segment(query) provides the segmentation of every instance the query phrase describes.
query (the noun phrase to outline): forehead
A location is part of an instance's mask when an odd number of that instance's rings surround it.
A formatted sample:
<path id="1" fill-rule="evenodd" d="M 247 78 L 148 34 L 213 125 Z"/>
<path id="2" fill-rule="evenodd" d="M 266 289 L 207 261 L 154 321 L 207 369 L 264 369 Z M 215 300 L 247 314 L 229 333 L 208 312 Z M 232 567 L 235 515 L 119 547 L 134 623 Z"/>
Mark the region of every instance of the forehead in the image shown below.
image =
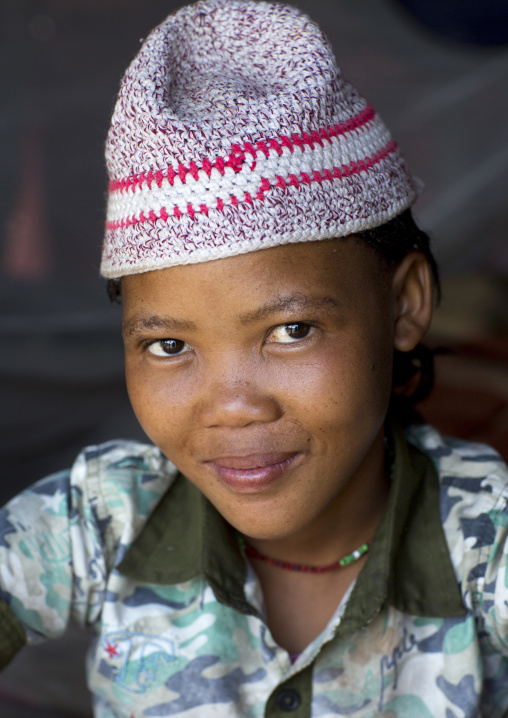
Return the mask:
<path id="1" fill-rule="evenodd" d="M 382 272 L 373 251 L 354 237 L 343 239 L 328 240 L 284 245 L 223 259 L 196 264 L 183 265 L 126 277 L 121 281 L 125 316 L 156 310 L 158 305 L 183 309 L 189 314 L 195 311 L 231 313 L 244 316 L 269 302 L 273 305 L 290 297 L 297 310 L 298 300 L 323 304 L 338 302 L 343 304 L 358 303 L 362 298 L 383 291 L 386 287 L 386 274 Z"/>

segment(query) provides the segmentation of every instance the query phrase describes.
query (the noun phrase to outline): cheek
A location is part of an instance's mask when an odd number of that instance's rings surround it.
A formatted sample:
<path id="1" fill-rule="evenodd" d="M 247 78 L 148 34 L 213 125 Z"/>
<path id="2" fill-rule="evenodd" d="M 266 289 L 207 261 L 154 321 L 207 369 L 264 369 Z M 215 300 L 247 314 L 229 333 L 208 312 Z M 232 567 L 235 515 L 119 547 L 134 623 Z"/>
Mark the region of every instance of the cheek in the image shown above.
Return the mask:
<path id="1" fill-rule="evenodd" d="M 300 414 L 303 418 L 303 423 L 313 422 L 315 427 L 324 430 L 338 428 L 342 424 L 364 422 L 369 415 L 375 419 L 386 414 L 391 392 L 391 380 L 392 364 L 391 353 L 387 348 L 360 335 L 345 341 L 337 341 L 319 360 L 290 373 L 291 377 L 292 391 L 287 391 L 287 396 L 292 396 L 294 401 L 298 401 Z"/>
<path id="2" fill-rule="evenodd" d="M 135 414 L 144 431 L 150 439 L 166 453 L 168 446 L 178 445 L 186 435 L 191 404 L 188 390 L 184 390 L 182 383 L 173 377 L 170 380 L 164 371 L 152 371 L 139 365 L 134 361 L 126 360 L 126 378 L 128 394 Z"/>

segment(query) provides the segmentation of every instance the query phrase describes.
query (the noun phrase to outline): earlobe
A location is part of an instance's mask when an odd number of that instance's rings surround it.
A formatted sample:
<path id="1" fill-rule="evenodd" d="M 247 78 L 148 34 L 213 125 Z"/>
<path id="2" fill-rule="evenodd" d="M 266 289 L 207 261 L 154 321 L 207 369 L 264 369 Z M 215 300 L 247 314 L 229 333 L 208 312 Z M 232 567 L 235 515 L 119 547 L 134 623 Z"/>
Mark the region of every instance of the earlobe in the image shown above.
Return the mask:
<path id="1" fill-rule="evenodd" d="M 430 324 L 432 316 L 433 299 L 431 271 L 426 257 L 420 252 L 414 251 L 407 255 L 394 273 L 392 286 L 394 303 L 394 348 L 403 352 L 408 352 L 415 348 L 424 336 Z"/>

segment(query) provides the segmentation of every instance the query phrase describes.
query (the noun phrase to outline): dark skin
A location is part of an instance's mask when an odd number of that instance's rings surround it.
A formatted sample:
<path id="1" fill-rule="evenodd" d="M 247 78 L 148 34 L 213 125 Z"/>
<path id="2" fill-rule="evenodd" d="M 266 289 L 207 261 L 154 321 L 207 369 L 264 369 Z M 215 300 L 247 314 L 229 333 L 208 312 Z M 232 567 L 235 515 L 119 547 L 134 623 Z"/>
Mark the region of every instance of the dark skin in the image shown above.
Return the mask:
<path id="1" fill-rule="evenodd" d="M 432 303 L 430 270 L 421 253 L 411 252 L 393 272 L 382 268 L 375 254 L 353 238 L 281 246 L 202 264 L 180 266 L 125 278 L 122 283 L 127 381 L 132 405 L 146 433 L 248 541 L 262 553 L 289 562 L 324 566 L 347 554 L 372 537 L 382 515 L 388 492 L 384 450 L 384 422 L 390 397 L 393 350 L 410 351 L 420 341 L 430 322 Z M 263 590 L 269 627 L 276 641 L 290 652 L 301 652 L 324 628 L 367 558 L 344 569 L 321 575 L 288 572 L 253 560 Z"/>

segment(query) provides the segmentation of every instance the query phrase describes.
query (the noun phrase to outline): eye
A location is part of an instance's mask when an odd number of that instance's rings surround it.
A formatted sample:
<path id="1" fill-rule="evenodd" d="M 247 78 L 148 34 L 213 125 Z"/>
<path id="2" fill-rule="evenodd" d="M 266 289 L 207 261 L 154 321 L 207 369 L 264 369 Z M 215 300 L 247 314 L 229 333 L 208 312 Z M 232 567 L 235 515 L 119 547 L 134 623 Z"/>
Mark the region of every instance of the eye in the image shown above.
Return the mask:
<path id="1" fill-rule="evenodd" d="M 303 322 L 296 322 L 294 323 L 282 324 L 274 328 L 270 333 L 266 342 L 273 343 L 293 343 L 306 338 L 314 331 L 315 327 Z"/>
<path id="2" fill-rule="evenodd" d="M 148 350 L 152 355 L 163 357 L 180 355 L 186 352 L 190 351 L 191 347 L 184 341 L 176 339 L 163 339 L 152 343 L 148 346 Z"/>

